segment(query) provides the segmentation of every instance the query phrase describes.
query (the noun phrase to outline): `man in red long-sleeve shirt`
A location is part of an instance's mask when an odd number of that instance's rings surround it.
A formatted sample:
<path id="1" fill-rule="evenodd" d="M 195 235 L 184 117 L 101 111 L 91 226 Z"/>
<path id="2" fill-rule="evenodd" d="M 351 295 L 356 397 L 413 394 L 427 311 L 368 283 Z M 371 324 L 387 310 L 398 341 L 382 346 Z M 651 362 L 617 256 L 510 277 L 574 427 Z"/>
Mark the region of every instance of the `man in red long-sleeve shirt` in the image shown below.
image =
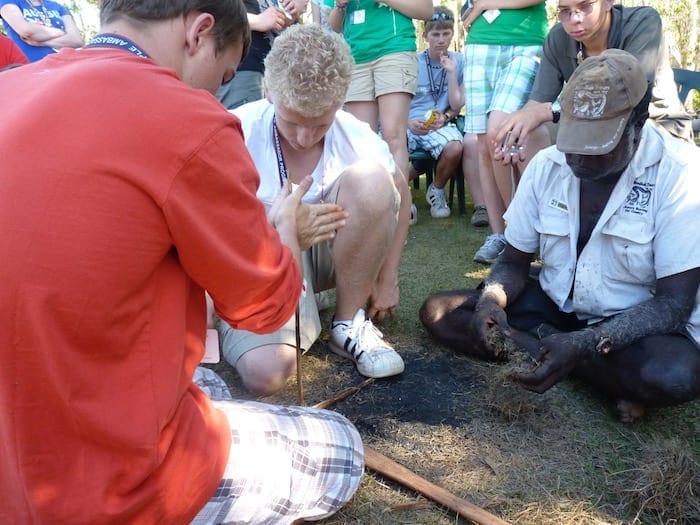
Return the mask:
<path id="1" fill-rule="evenodd" d="M 257 332 L 277 330 L 294 312 L 302 286 L 296 259 L 309 240 L 300 238 L 296 215 L 307 180 L 267 216 L 255 193 L 259 177 L 244 145 L 239 120 L 224 110 L 213 95 L 217 87 L 232 76 L 250 40 L 244 7 L 239 0 L 170 2 L 102 0 L 101 31 L 82 51 L 69 49 L 0 75 L 0 91 L 8 101 L 3 117 L 13 125 L 0 127 L 0 382 L 0 523 L 189 523 L 194 519 L 239 522 L 287 521 L 331 514 L 352 496 L 362 476 L 362 444 L 355 428 L 339 414 L 303 408 L 285 410 L 267 405 L 209 399 L 192 380 L 203 354 L 206 325 L 205 290 L 211 294 L 218 315 L 234 326 Z M 332 206 L 318 234 L 321 239 L 337 227 L 332 218 L 341 212 Z M 275 475 L 259 465 L 275 460 Z"/>

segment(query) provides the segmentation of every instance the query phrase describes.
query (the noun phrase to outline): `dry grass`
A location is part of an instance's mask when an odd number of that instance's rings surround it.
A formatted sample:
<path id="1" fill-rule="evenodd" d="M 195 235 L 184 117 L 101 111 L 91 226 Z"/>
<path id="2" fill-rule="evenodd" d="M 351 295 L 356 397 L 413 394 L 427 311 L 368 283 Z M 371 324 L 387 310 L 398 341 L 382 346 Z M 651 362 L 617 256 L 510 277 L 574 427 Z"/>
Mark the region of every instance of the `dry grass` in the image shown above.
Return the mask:
<path id="1" fill-rule="evenodd" d="M 613 478 L 619 486 L 615 488 L 622 496 L 622 502 L 627 510 L 634 513 L 636 523 L 643 512 L 657 516 L 660 523 L 695 524 L 700 523 L 700 464 L 696 455 L 691 452 L 683 442 L 674 437 L 640 444 L 640 456 L 627 462 L 631 465 L 628 469 L 614 474 Z"/>
<path id="2" fill-rule="evenodd" d="M 487 271 L 470 260 L 487 232 L 470 227 L 465 217 L 432 220 L 421 192 L 413 195 L 419 210 L 419 223 L 411 228 L 402 266 L 399 318 L 380 327 L 388 339 L 394 343 L 406 362 L 406 371 L 399 377 L 379 380 L 330 407 L 353 420 L 368 445 L 429 480 L 516 525 L 644 525 L 698 523 L 698 463 L 700 459 L 700 402 L 648 412 L 637 425 L 624 425 L 615 418 L 608 401 L 577 381 L 565 381 L 541 397 L 525 391 L 508 381 L 509 367 L 518 365 L 517 356 L 504 365 L 486 363 L 458 355 L 432 342 L 420 325 L 416 314 L 425 296 L 440 290 L 473 287 Z M 369 471 L 354 499 L 324 525 L 409 525 L 454 525 L 468 522 L 400 486 Z M 303 358 L 303 378 L 307 406 L 328 399 L 363 380 L 351 363 L 329 352 L 320 341 Z M 214 367 L 230 385 L 234 396 L 250 399 L 229 366 L 221 364 Z M 296 382 L 292 379 L 287 389 L 264 401 L 286 404 L 298 403 Z M 324 324 L 329 323 L 331 312 L 324 312 Z"/>

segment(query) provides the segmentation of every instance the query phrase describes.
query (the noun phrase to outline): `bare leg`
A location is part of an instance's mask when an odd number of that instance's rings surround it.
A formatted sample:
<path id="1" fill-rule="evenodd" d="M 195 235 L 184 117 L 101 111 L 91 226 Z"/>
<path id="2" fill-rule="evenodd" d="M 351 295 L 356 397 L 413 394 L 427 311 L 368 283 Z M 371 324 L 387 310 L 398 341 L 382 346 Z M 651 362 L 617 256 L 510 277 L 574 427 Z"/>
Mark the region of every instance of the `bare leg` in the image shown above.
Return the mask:
<path id="1" fill-rule="evenodd" d="M 430 335 L 439 342 L 460 353 L 490 361 L 494 360 L 493 354 L 485 348 L 475 344 L 478 339 L 471 329 L 471 320 L 480 292 L 476 290 L 456 290 L 436 294 L 427 298 L 419 311 L 420 320 Z"/>
<path id="2" fill-rule="evenodd" d="M 468 133 L 464 135 L 463 146 L 462 169 L 470 194 L 471 194 L 474 206 L 485 206 L 485 202 L 481 182 L 479 175 L 479 146 L 476 134 Z"/>
<path id="3" fill-rule="evenodd" d="M 350 320 L 359 308 L 364 308 L 370 295 L 397 229 L 397 222 L 394 199 L 396 192 L 392 176 L 376 162 L 364 162 L 353 165 L 343 173 L 337 201 L 349 214 L 346 226 L 339 230 L 333 244 L 333 256 L 337 294 L 336 299 L 336 320 Z"/>
<path id="4" fill-rule="evenodd" d="M 462 158 L 462 142 L 450 141 L 444 147 L 438 159 L 436 166 L 436 171 L 434 184 L 436 188 L 443 189 L 447 183 L 457 170 Z"/>
<path id="5" fill-rule="evenodd" d="M 606 356 L 592 354 L 590 358 L 580 362 L 574 372 L 574 376 L 578 377 L 614 399 L 630 401 L 647 406 L 668 406 L 682 403 L 697 398 L 700 394 L 700 350 L 687 338 L 681 335 L 648 336 L 629 347 L 614 352 Z"/>
<path id="6" fill-rule="evenodd" d="M 680 404 L 700 397 L 700 349 L 687 337 L 675 334 L 645 337 L 632 345 L 605 356 L 592 352 L 576 366 L 572 375 L 584 381 L 600 392 L 614 400 L 618 409 L 622 407 L 626 410 L 619 415 L 629 421 L 642 414 L 645 406 L 668 406 Z M 456 351 L 482 359 L 493 360 L 493 353 L 475 345 L 476 338 L 470 327 L 473 311 L 479 296 L 479 290 L 459 290 L 436 294 L 427 298 L 420 310 L 420 319 L 427 330 L 435 339 Z M 539 354 L 541 339 L 554 333 L 563 331 L 544 323 L 535 330 L 524 332 L 511 327 L 512 339 L 519 349 L 534 358 Z"/>
<path id="7" fill-rule="evenodd" d="M 363 101 L 347 102 L 345 105 L 345 109 L 354 116 L 360 120 L 369 124 L 372 130 L 376 132 L 378 131 L 379 113 L 377 101 L 373 100 L 374 101 Z"/>
<path id="8" fill-rule="evenodd" d="M 377 133 L 380 116 L 380 104 L 385 116 L 395 110 L 394 119 L 400 118 L 398 124 L 391 125 L 391 119 L 387 122 L 381 121 L 382 131 L 382 136 L 387 143 L 399 172 L 403 176 L 406 183 L 411 169 L 408 159 L 408 152 L 406 135 L 411 96 L 406 93 L 395 93 L 388 95 L 384 95 L 376 101 L 349 102 L 345 104 L 346 110 L 362 121 L 367 122 L 373 130 Z M 401 185 L 397 183 L 401 196 L 401 208 L 399 218 L 399 227 L 407 232 L 411 213 L 411 202 L 412 196 L 406 184 Z M 392 142 L 387 141 L 388 136 L 392 136 Z M 400 114 L 404 117 L 395 116 Z"/>
<path id="9" fill-rule="evenodd" d="M 505 166 L 502 162 L 493 160 L 493 143 L 497 132 L 508 114 L 498 111 L 492 111 L 489 116 L 488 123 L 488 128 L 486 136 L 486 140 L 490 147 L 490 154 L 492 161 L 492 167 L 495 181 L 499 194 L 504 206 L 502 214 L 509 205 L 512 199 L 519 177 L 519 170 L 517 165 L 509 166 Z M 503 233 L 502 229 L 499 233 Z"/>
<path id="10" fill-rule="evenodd" d="M 495 179 L 492 147 L 491 143 L 486 134 L 478 134 L 479 160 L 479 175 L 485 203 L 489 219 L 489 224 L 493 233 L 503 233 L 505 229 L 505 223 L 503 219 L 503 215 L 505 211 L 505 206 Z"/>
<path id="11" fill-rule="evenodd" d="M 401 92 L 396 92 L 379 96 L 377 99 L 382 138 L 386 141 L 397 165 L 405 175 L 408 173 L 407 125 L 410 106 L 412 97 L 409 93 Z"/>
<path id="12" fill-rule="evenodd" d="M 336 308 L 335 315 L 337 320 L 351 320 L 358 309 L 365 307 L 391 245 L 392 240 L 397 231 L 397 216 L 395 206 L 396 190 L 392 176 L 377 161 L 358 162 L 343 172 L 338 193 L 337 201 L 349 214 L 346 226 L 339 230 L 333 244 L 332 253 L 335 269 L 336 295 Z M 247 389 L 259 395 L 269 395 L 284 387 L 288 378 L 296 372 L 296 352 L 293 346 L 281 344 L 256 347 L 243 354 L 234 365 Z M 407 192 L 406 180 L 399 179 Z"/>

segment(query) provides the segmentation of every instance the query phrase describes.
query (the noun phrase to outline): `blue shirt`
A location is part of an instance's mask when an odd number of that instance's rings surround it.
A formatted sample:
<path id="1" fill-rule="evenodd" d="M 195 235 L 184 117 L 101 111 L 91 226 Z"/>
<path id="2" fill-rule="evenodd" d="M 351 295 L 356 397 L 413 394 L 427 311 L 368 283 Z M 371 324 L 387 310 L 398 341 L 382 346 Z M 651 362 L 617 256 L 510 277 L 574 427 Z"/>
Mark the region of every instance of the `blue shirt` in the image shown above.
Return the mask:
<path id="1" fill-rule="evenodd" d="M 22 13 L 24 18 L 28 22 L 34 22 L 60 29 L 65 31 L 65 25 L 62 17 L 70 14 L 66 7 L 58 3 L 51 0 L 43 0 L 41 6 L 33 6 L 29 0 L 0 0 L 0 7 L 7 5 L 14 5 L 18 7 Z M 54 48 L 39 46 L 34 46 L 26 43 L 12 27 L 7 22 L 3 20 L 3 26 L 8 36 L 18 45 L 30 62 L 35 62 L 48 55 L 56 52 Z"/>
<path id="2" fill-rule="evenodd" d="M 435 61 L 430 60 L 430 68 L 426 62 L 426 52 L 418 52 L 418 74 L 416 91 L 411 103 L 409 114 L 409 119 L 424 119 L 427 110 L 437 109 L 443 111 L 450 107 L 448 92 L 448 73 L 443 69 L 439 60 Z M 458 84 L 463 84 L 464 60 L 464 54 L 449 51 L 449 56 L 457 60 L 457 67 L 456 71 Z M 444 81 L 441 81 L 444 74 Z"/>

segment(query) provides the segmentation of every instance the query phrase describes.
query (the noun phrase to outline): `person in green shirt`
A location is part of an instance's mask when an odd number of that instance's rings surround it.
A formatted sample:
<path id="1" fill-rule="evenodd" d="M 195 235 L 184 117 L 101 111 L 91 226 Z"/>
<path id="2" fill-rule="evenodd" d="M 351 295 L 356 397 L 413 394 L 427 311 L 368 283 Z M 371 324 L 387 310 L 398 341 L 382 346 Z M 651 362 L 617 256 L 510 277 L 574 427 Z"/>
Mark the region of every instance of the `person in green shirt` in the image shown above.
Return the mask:
<path id="1" fill-rule="evenodd" d="M 548 30 L 545 2 L 537 0 L 469 0 L 463 9 L 463 24 L 468 31 L 464 51 L 466 65 L 464 79 L 466 109 L 465 132 L 477 134 L 479 145 L 479 171 L 492 232 L 474 256 L 474 261 L 486 264 L 493 263 L 505 247 L 503 214 L 512 198 L 520 171 L 528 157 L 523 150 L 516 147 L 512 151 L 517 160 L 512 171 L 508 167 L 494 161 L 494 136 L 502 121 L 511 113 L 521 108 L 528 99 L 538 67 L 543 42 Z M 517 144 L 522 147 L 541 149 L 549 144 L 549 137 L 542 137 L 543 144 Z"/>
<path id="2" fill-rule="evenodd" d="M 342 32 L 351 50 L 355 66 L 345 105 L 346 110 L 361 120 L 368 123 L 375 132 L 381 129 L 381 136 L 387 143 L 397 166 L 406 175 L 408 171 L 408 152 L 406 138 L 409 109 L 417 84 L 416 32 L 412 19 L 428 20 L 434 14 L 431 0 L 335 0 L 335 5 L 329 16 L 329 22 L 334 31 Z M 408 221 L 408 216 L 400 219 Z"/>

